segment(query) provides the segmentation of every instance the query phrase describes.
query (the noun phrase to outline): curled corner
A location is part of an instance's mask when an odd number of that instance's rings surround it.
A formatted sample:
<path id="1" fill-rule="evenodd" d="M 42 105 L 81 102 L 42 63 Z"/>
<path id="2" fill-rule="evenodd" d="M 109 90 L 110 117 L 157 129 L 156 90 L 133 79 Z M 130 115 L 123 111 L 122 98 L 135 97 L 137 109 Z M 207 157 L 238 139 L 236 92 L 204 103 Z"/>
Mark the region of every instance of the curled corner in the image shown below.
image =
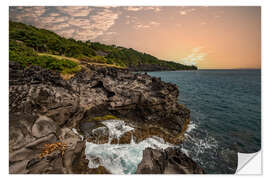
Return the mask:
<path id="1" fill-rule="evenodd" d="M 262 174 L 261 159 L 261 151 L 259 151 L 255 153 L 238 153 L 238 162 L 237 169 L 235 173 L 235 174 L 248 175 L 248 174 L 253 175 L 258 175 Z"/>

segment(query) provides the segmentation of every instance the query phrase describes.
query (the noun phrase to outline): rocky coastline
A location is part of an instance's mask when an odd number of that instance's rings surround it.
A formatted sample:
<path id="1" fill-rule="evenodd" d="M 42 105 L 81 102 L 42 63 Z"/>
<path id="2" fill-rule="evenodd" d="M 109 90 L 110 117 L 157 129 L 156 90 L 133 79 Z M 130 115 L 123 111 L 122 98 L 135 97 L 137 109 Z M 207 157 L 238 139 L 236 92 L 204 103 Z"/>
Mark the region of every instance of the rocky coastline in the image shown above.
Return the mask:
<path id="1" fill-rule="evenodd" d="M 97 144 L 109 143 L 114 144 L 127 144 L 132 141 L 139 143 L 152 136 L 156 136 L 173 145 L 179 145 L 184 137 L 184 133 L 189 123 L 190 113 L 188 109 L 177 102 L 179 91 L 176 85 L 164 82 L 157 78 L 144 74 L 133 73 L 126 69 L 86 64 L 81 71 L 67 78 L 63 78 L 59 72 L 44 69 L 37 66 L 31 66 L 24 68 L 18 64 L 10 62 L 9 69 L 9 173 L 14 174 L 41 174 L 45 173 L 54 174 L 107 174 L 112 173 L 102 166 L 94 168 L 89 168 L 85 152 L 85 145 L 87 141 Z M 205 173 L 198 165 L 177 148 L 170 148 L 163 150 L 146 148 L 143 153 L 143 158 L 137 169 L 137 173 L 161 174 L 166 173 L 184 174 L 189 173 Z M 104 121 L 112 119 L 120 119 L 126 124 L 132 127 L 132 131 L 128 131 L 119 137 L 110 138 L 108 127 L 104 126 Z M 162 163 L 156 165 L 156 161 Z"/>

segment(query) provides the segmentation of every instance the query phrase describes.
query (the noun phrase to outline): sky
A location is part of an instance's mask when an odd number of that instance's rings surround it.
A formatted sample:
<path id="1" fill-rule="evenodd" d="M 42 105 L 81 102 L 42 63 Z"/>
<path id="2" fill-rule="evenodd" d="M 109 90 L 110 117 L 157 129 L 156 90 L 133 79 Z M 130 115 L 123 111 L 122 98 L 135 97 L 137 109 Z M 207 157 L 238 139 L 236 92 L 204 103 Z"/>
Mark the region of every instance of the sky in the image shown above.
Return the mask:
<path id="1" fill-rule="evenodd" d="M 195 65 L 202 69 L 222 69 L 245 68 L 261 68 L 261 12 L 260 7 L 235 7 L 187 6 L 168 6 L 164 7 L 156 6 L 151 7 L 149 6 L 92 7 L 82 6 L 50 6 L 34 7 L 28 6 L 17 7 L 10 7 L 9 19 L 14 21 L 21 22 L 50 30 L 64 37 L 85 41 L 87 40 L 131 48 L 150 54 L 162 60 L 167 60 L 190 65 Z"/>

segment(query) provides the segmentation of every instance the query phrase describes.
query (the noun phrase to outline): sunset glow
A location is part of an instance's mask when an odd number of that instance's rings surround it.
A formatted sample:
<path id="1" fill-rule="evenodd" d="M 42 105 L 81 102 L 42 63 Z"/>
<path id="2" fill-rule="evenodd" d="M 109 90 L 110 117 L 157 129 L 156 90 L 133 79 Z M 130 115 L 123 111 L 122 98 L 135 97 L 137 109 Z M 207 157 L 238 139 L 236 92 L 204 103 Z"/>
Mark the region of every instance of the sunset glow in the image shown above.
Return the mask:
<path id="1" fill-rule="evenodd" d="M 76 7 L 10 7 L 10 20 L 21 22 L 54 31 L 58 34 L 68 38 L 72 38 L 85 41 L 89 40 L 131 48 L 148 53 L 161 59 L 187 64 L 193 64 L 197 66 L 201 69 L 220 69 L 243 68 L 261 68 L 261 23 L 260 19 L 261 13 L 260 7 L 157 7 L 85 7 L 74 6 Z"/>

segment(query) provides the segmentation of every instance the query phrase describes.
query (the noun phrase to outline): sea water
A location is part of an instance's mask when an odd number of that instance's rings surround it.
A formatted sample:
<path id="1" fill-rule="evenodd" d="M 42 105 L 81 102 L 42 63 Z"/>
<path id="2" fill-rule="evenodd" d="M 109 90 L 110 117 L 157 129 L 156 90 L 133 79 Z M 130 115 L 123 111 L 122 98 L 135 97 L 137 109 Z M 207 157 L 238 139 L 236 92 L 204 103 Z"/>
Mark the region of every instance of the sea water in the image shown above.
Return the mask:
<path id="1" fill-rule="evenodd" d="M 104 166 L 110 173 L 117 174 L 132 174 L 136 173 L 137 167 L 141 161 L 143 156 L 143 150 L 148 147 L 155 149 L 165 149 L 172 146 L 164 141 L 163 139 L 155 136 L 147 138 L 139 143 L 135 143 L 132 137 L 129 144 L 111 144 L 112 139 L 115 138 L 119 140 L 126 132 L 132 132 L 134 128 L 128 125 L 122 120 L 107 120 L 102 122 L 109 130 L 109 138 L 108 143 L 102 144 L 95 144 L 90 142 L 86 142 L 86 147 L 85 151 L 86 157 L 89 161 L 88 168 L 96 168 L 100 166 Z"/>
<path id="2" fill-rule="evenodd" d="M 148 72 L 149 75 L 159 77 L 164 81 L 176 84 L 179 89 L 179 103 L 185 105 L 191 112 L 191 121 L 186 133 L 184 142 L 181 146 L 183 151 L 206 170 L 206 173 L 212 173 L 216 174 L 223 173 L 235 173 L 237 166 L 237 152 L 246 153 L 254 153 L 261 149 L 261 70 L 198 70 L 196 71 L 176 71 Z"/>

